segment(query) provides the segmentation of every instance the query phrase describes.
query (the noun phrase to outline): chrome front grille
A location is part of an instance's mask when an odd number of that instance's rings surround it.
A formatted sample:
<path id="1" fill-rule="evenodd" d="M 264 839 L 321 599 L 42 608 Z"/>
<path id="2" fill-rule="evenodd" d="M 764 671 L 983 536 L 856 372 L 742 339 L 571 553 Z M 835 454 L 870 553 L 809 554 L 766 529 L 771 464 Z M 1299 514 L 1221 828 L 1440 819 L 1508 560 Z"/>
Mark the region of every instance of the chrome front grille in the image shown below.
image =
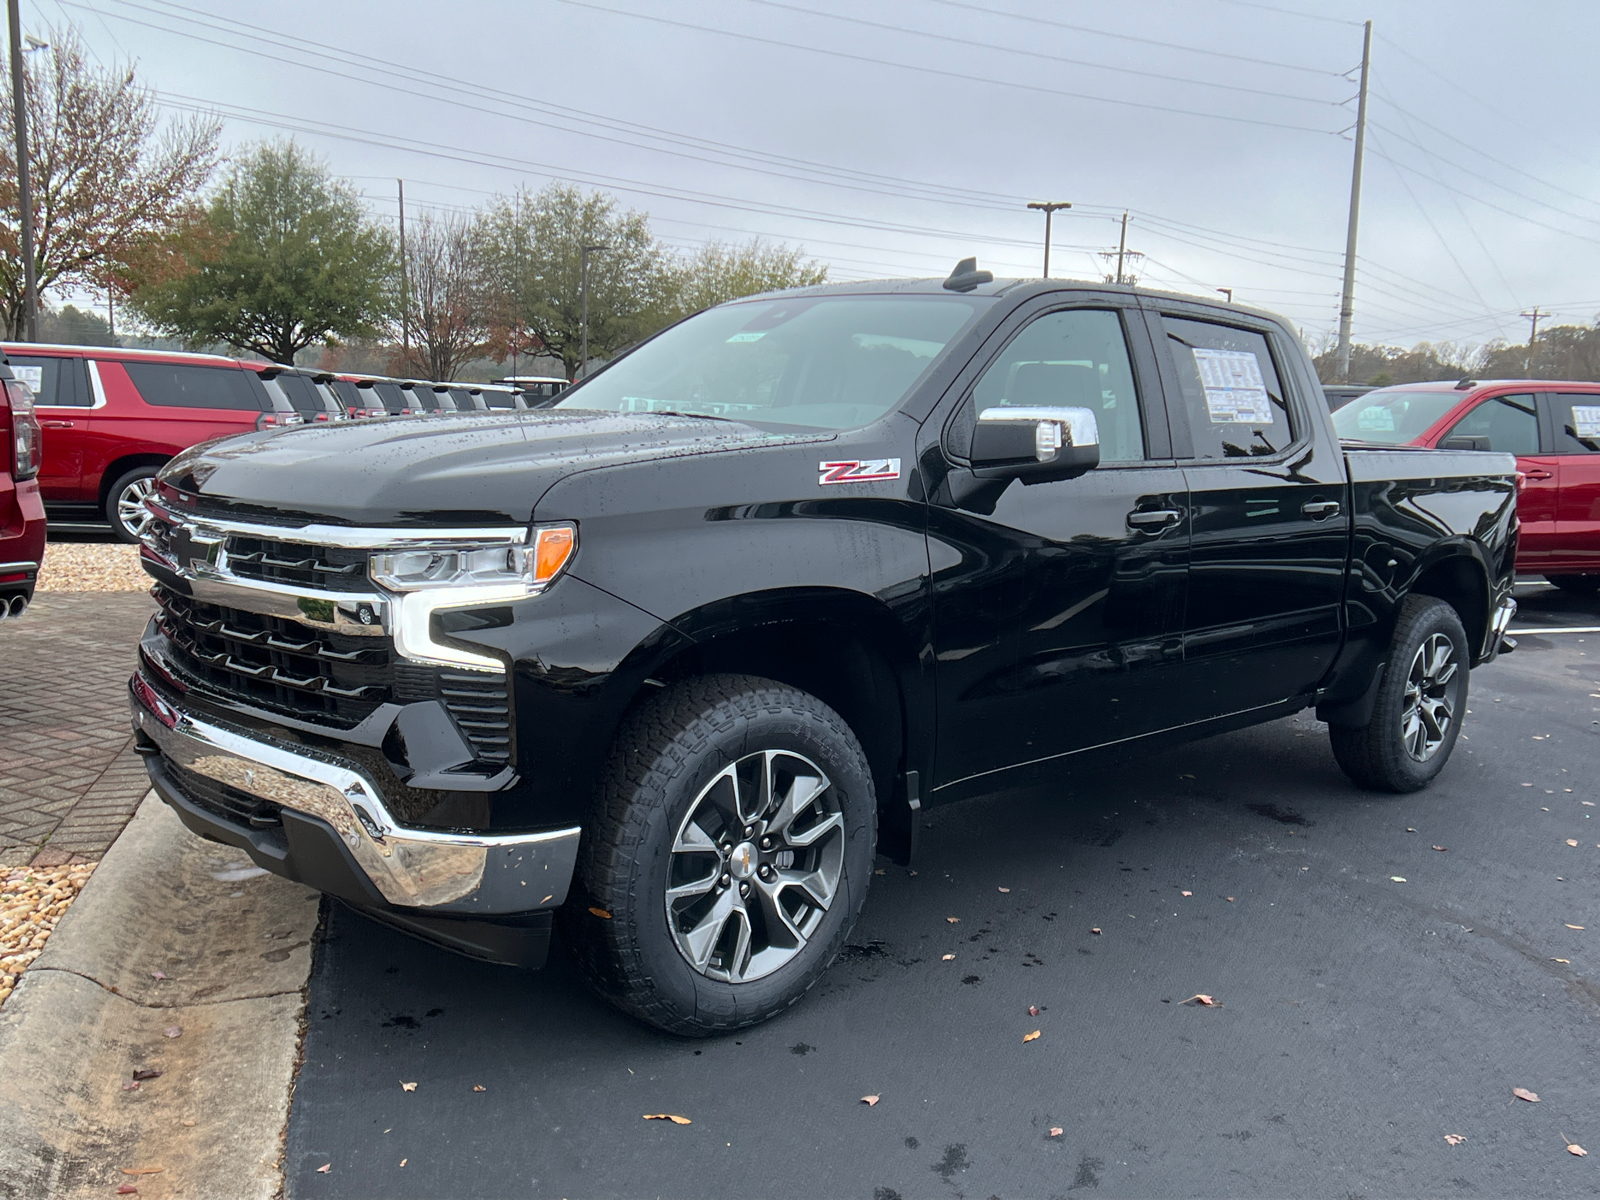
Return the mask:
<path id="1" fill-rule="evenodd" d="M 311 546 L 250 536 L 231 535 L 225 541 L 226 563 L 235 577 L 342 592 L 369 590 L 371 586 L 366 577 L 367 552 L 355 549 Z"/>

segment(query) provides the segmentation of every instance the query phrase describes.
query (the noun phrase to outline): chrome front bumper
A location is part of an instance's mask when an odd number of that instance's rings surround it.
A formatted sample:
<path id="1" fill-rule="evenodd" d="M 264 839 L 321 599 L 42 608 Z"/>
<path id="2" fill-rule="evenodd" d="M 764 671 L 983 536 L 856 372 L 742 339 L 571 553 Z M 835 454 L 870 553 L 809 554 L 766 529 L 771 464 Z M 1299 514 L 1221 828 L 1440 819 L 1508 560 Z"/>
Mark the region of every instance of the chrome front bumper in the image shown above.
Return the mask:
<path id="1" fill-rule="evenodd" d="M 580 832 L 578 827 L 529 834 L 469 835 L 402 828 L 390 815 L 375 784 L 353 763 L 273 742 L 196 717 L 163 699 L 140 674 L 129 683 L 135 726 L 174 766 L 329 825 L 348 850 L 356 865 L 387 904 L 419 914 L 494 916 L 554 908 L 564 903 L 576 861 Z"/>

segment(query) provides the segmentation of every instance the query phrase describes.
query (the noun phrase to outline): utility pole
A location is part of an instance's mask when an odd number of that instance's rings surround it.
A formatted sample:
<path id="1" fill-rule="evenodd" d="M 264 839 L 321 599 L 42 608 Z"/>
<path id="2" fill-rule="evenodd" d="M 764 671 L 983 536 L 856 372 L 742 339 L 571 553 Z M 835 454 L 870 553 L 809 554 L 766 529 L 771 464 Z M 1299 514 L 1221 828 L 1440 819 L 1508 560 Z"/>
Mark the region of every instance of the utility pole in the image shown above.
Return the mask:
<path id="1" fill-rule="evenodd" d="M 1071 202 L 1029 202 L 1026 207 L 1031 210 L 1042 211 L 1045 215 L 1045 234 L 1043 268 L 1043 278 L 1049 279 L 1049 265 L 1051 241 L 1051 222 L 1053 213 L 1058 210 L 1072 208 Z"/>
<path id="2" fill-rule="evenodd" d="M 1117 260 L 1116 282 L 1120 285 L 1124 280 L 1124 261 L 1126 250 L 1126 237 L 1128 221 L 1128 213 L 1125 211 L 1121 219 L 1121 228 Z"/>
<path id="3" fill-rule="evenodd" d="M 1525 375 L 1531 376 L 1532 362 L 1536 352 L 1536 344 L 1537 326 L 1541 318 L 1548 317 L 1550 313 L 1542 313 L 1536 305 L 1531 311 L 1524 311 L 1519 315 L 1530 320 L 1531 324 L 1528 352 L 1525 358 Z"/>
<path id="4" fill-rule="evenodd" d="M 579 379 L 587 376 L 588 356 L 588 260 L 590 253 L 608 250 L 607 245 L 582 245 L 580 254 L 581 270 L 581 353 Z"/>
<path id="5" fill-rule="evenodd" d="M 31 342 L 38 341 L 38 303 L 34 235 L 34 217 L 28 144 L 24 61 L 18 0 L 8 0 L 8 12 L 15 140 L 16 151 L 20 238 L 24 269 L 24 339 Z"/>
<path id="6" fill-rule="evenodd" d="M 1348 382 L 1351 353 L 1351 334 L 1359 210 L 1367 107 L 1372 23 L 1369 19 L 1364 25 L 1363 46 L 1354 147 L 1351 192 L 1348 217 L 1347 238 L 1336 363 L 1336 379 L 1340 382 Z"/>
<path id="7" fill-rule="evenodd" d="M 409 359 L 409 311 L 408 270 L 406 254 L 405 215 L 403 179 L 397 179 L 399 211 L 399 252 L 400 256 L 402 341 L 404 355 Z"/>

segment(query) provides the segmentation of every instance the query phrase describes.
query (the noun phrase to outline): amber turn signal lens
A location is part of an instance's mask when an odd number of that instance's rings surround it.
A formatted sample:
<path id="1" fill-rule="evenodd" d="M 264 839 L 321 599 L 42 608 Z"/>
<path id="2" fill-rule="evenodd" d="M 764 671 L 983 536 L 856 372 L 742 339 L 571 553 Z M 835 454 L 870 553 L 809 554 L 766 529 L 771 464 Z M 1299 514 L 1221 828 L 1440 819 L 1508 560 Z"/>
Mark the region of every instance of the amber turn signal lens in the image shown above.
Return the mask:
<path id="1" fill-rule="evenodd" d="M 541 585 L 548 583 L 564 566 L 572 553 L 575 543 L 575 530 L 569 526 L 538 529 L 536 538 L 534 584 Z"/>

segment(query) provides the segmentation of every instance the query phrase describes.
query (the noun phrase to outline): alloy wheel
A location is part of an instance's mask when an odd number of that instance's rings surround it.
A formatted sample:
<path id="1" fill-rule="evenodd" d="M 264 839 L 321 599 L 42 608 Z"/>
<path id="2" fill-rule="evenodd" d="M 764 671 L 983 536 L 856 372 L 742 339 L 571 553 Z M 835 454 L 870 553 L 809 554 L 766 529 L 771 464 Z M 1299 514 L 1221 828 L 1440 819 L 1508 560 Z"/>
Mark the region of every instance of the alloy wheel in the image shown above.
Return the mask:
<path id="1" fill-rule="evenodd" d="M 144 501 L 154 493 L 155 481 L 153 477 L 142 477 L 132 481 L 124 487 L 118 497 L 116 508 L 118 520 L 135 537 L 141 537 L 153 518 Z"/>
<path id="2" fill-rule="evenodd" d="M 1410 758 L 1425 763 L 1437 752 L 1446 739 L 1452 725 L 1457 700 L 1455 682 L 1459 669 L 1454 642 L 1445 633 L 1433 633 L 1418 648 L 1410 668 L 1401 706 L 1402 738 Z"/>
<path id="3" fill-rule="evenodd" d="M 679 951 L 695 970 L 706 977 L 732 983 L 748 982 L 774 972 L 798 954 L 816 932 L 834 900 L 843 871 L 845 836 L 843 815 L 829 779 L 811 760 L 790 751 L 760 750 L 728 764 L 700 791 L 680 824 L 673 841 L 665 898 L 667 922 Z"/>

